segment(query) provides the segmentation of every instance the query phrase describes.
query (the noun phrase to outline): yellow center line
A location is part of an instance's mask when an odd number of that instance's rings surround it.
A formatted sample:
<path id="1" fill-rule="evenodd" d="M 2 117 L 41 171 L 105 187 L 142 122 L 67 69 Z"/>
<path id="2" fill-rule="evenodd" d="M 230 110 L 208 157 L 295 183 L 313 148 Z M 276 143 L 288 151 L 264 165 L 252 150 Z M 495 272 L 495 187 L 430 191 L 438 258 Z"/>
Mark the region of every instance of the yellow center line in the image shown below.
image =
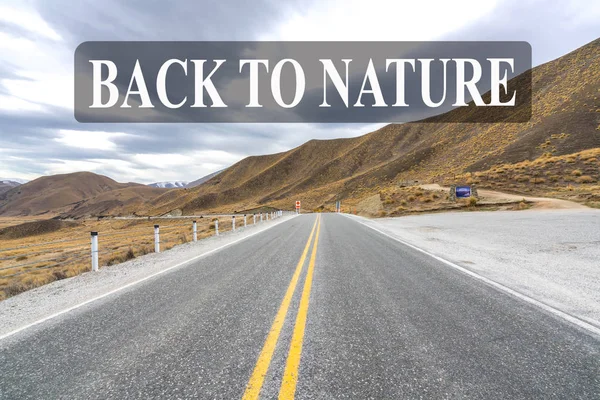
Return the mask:
<path id="1" fill-rule="evenodd" d="M 285 295 L 267 337 L 252 374 L 250 378 L 243 396 L 243 400 L 258 399 L 267 372 L 281 331 L 285 320 L 286 315 L 306 259 L 317 223 L 320 219 L 320 215 L 318 215 L 313 226 L 307 242 L 296 268 Z"/>
<path id="2" fill-rule="evenodd" d="M 279 394 L 279 399 L 282 400 L 294 399 L 298 378 L 298 372 L 302 350 L 311 290 L 320 230 L 321 222 L 319 218 L 319 223 L 317 227 L 315 239 L 312 251 L 298 311 L 288 356 Z"/>

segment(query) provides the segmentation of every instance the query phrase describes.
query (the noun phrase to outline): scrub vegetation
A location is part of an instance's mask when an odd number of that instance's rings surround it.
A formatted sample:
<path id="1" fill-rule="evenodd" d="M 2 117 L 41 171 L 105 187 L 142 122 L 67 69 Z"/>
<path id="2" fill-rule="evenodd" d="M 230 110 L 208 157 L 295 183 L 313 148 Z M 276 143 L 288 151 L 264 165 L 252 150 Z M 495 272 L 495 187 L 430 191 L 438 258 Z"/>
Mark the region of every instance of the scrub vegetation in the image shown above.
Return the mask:
<path id="1" fill-rule="evenodd" d="M 91 270 L 91 260 L 90 231 L 99 231 L 99 263 L 101 267 L 118 264 L 143 255 L 154 252 L 154 224 L 160 224 L 161 252 L 192 240 L 192 219 L 162 219 L 158 220 L 138 219 L 88 219 L 75 222 L 69 221 L 42 220 L 18 224 L 19 219 L 11 218 L 0 218 L 0 226 L 5 225 L 0 231 L 0 249 L 13 249 L 0 252 L 0 300 L 53 281 L 68 278 Z M 211 218 L 196 218 L 198 240 L 214 234 L 214 224 L 210 223 Z M 221 217 L 218 228 L 222 233 L 231 229 L 230 217 Z M 56 228 L 48 231 L 49 224 Z"/>

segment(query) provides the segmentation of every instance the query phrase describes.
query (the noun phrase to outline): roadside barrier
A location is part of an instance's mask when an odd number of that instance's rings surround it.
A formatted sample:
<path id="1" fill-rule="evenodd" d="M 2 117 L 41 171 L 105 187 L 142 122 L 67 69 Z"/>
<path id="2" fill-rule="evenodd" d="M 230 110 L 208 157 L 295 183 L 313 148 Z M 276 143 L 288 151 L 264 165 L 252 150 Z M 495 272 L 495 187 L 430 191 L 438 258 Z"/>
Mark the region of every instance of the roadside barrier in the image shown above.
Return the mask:
<path id="1" fill-rule="evenodd" d="M 134 257 L 132 248 L 141 249 L 142 254 L 146 254 L 149 246 L 154 245 L 154 252 L 159 253 L 181 243 L 188 242 L 186 236 L 191 232 L 191 242 L 198 242 L 198 227 L 197 220 L 180 224 L 153 225 L 154 235 L 152 240 L 152 226 L 118 229 L 102 231 L 91 231 L 89 240 L 84 236 L 72 239 L 64 239 L 0 249 L 0 278 L 9 278 L 38 271 L 60 267 L 74 267 L 80 271 L 85 265 L 85 258 L 90 262 L 92 271 L 98 271 L 101 266 L 122 262 Z M 263 215 L 268 222 L 269 216 L 273 219 L 283 216 L 284 211 L 279 210 L 272 212 L 252 214 L 252 225 L 263 222 Z M 236 215 L 231 215 L 231 232 L 248 226 L 247 214 L 243 214 L 243 226 L 236 225 Z M 214 226 L 208 221 L 208 231 L 204 228 L 203 232 L 209 232 L 212 228 L 216 237 L 220 234 L 219 218 L 215 218 L 212 222 Z"/>

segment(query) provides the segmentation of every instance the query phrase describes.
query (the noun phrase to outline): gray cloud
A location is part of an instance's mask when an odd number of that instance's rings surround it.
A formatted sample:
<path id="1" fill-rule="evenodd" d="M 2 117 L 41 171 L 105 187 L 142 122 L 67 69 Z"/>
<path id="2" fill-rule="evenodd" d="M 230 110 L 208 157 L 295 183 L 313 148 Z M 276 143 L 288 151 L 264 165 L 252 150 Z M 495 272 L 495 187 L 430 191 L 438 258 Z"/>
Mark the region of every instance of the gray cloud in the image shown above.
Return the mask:
<path id="1" fill-rule="evenodd" d="M 382 124 L 90 124 L 79 124 L 74 120 L 72 110 L 43 104 L 45 112 L 0 111 L 0 175 L 27 177 L 85 167 L 82 163 L 87 161 L 95 163 L 94 171 L 106 174 L 121 181 L 136 180 L 146 182 L 174 179 L 193 180 L 245 156 L 282 151 L 296 146 L 310 139 L 355 136 L 377 128 Z M 56 56 L 61 65 L 47 67 L 67 75 L 72 75 L 73 53 L 77 45 L 84 41 L 97 40 L 255 40 L 295 13 L 302 15 L 302 11 L 311 7 L 313 2 L 262 0 L 250 2 L 232 0 L 214 1 L 183 0 L 175 2 L 151 0 L 110 0 L 54 1 L 35 0 L 15 3 L 17 7 L 24 4 L 35 9 L 40 16 L 63 40 L 56 41 L 11 23 L 0 22 L 0 32 L 33 41 L 41 47 L 43 54 L 33 54 L 26 58 L 35 64 L 39 56 Z M 541 63 L 560 56 L 598 37 L 597 18 L 586 18 L 586 2 L 566 3 L 560 7 L 537 0 L 504 1 L 491 15 L 474 22 L 464 29 L 444 36 L 442 40 L 528 40 L 533 46 L 534 63 Z M 110 138 L 115 147 L 104 149 L 88 149 L 69 146 L 56 140 L 61 137 L 59 130 L 124 132 L 129 135 Z M 33 80 L 22 76 L 24 65 L 0 53 L 0 97 L 11 93 L 4 80 Z M 190 154 L 192 164 L 185 168 L 167 166 L 154 169 L 139 159 L 138 154 L 155 154 L 158 160 L 164 154 Z M 396 37 L 385 37 L 380 40 L 403 40 Z M 44 68 L 42 60 L 35 68 Z"/>

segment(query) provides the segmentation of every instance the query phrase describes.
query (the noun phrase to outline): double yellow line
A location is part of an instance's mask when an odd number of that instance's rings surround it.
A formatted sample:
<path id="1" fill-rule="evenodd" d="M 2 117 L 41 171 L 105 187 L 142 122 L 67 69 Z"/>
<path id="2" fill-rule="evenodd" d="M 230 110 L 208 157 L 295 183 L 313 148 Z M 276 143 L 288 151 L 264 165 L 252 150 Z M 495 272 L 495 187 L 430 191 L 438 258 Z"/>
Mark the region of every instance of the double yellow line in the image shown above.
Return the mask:
<path id="1" fill-rule="evenodd" d="M 314 236 L 314 242 L 295 324 L 283 377 L 279 393 L 279 399 L 293 399 L 298 381 L 298 372 L 306 323 L 318 242 L 322 215 L 318 214 L 309 237 L 287 290 L 267 337 L 243 396 L 244 400 L 258 399 L 266 375 L 292 299 Z"/>

